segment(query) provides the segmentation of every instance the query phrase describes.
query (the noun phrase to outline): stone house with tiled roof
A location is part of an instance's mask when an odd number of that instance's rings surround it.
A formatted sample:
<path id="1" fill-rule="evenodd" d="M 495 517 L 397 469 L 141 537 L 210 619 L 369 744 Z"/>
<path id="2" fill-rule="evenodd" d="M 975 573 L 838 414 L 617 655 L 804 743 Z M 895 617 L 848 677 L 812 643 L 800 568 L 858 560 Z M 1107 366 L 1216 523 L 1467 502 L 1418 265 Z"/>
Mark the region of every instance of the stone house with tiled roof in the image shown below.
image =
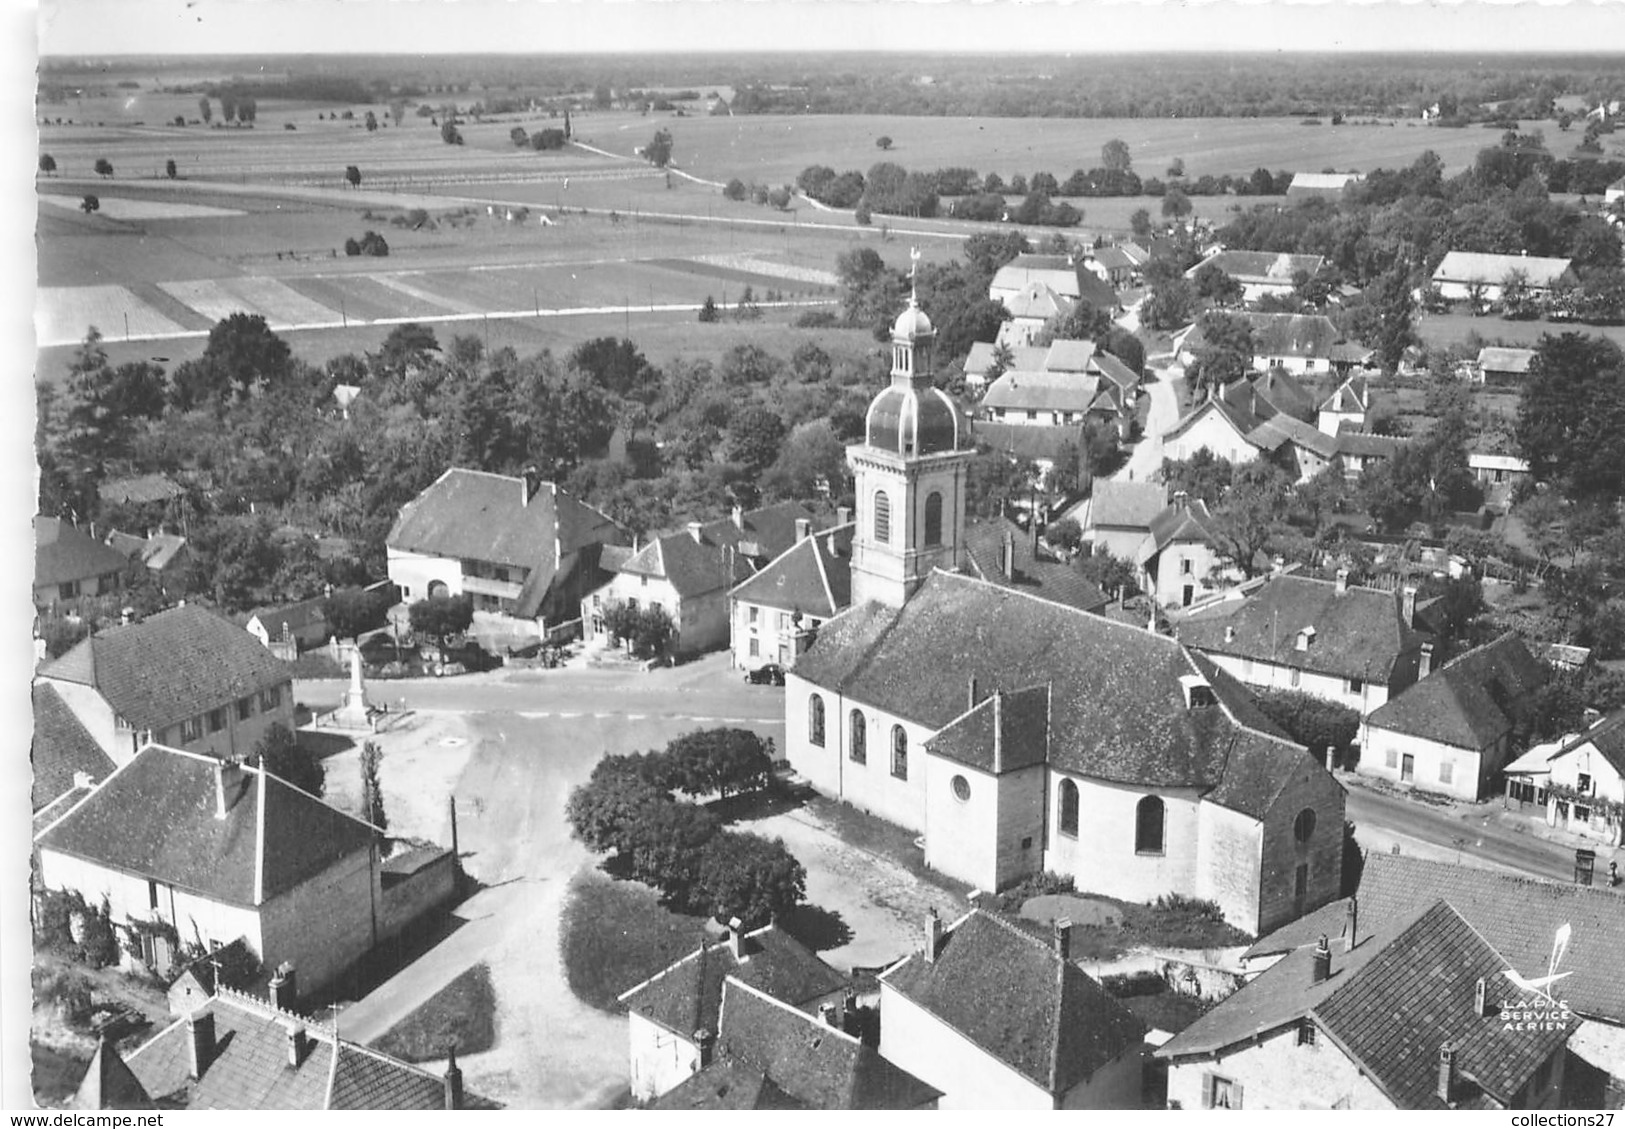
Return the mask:
<path id="1" fill-rule="evenodd" d="M 649 979 L 627 990 L 618 998 L 629 1010 L 630 1079 L 633 1098 L 647 1102 L 679 1086 L 709 1063 L 721 1028 L 725 979 L 732 978 L 793 1008 L 816 1014 L 819 1005 L 843 1000 L 851 982 L 775 924 L 746 933 L 735 919 L 724 942 L 705 944 Z"/>
<path id="2" fill-rule="evenodd" d="M 1320 271 L 1324 261 L 1319 255 L 1298 255 L 1263 251 L 1219 250 L 1185 272 L 1185 277 L 1192 280 L 1204 266 L 1212 264 L 1242 287 L 1244 301 L 1253 302 L 1265 295 L 1287 296 L 1293 293 L 1295 276 L 1302 272 L 1312 277 Z"/>
<path id="3" fill-rule="evenodd" d="M 1417 680 L 1426 634 L 1414 626 L 1415 588 L 1394 592 L 1349 585 L 1345 572 L 1333 581 L 1290 575 L 1272 575 L 1256 586 L 1246 585 L 1181 617 L 1176 632 L 1180 640 L 1247 685 L 1269 689 L 1294 689 L 1353 708 L 1365 717 Z"/>
<path id="4" fill-rule="evenodd" d="M 59 815 L 89 792 L 93 785 L 106 779 L 115 771 L 116 765 L 63 700 L 54 686 L 46 682 L 36 682 L 31 690 L 34 726 L 31 753 L 32 770 L 31 809 L 37 817 Z"/>
<path id="5" fill-rule="evenodd" d="M 129 1055 L 124 1065 L 145 1092 L 163 1108 L 203 1110 L 455 1110 L 480 1107 L 487 1104 L 465 1093 L 454 1053 L 441 1076 L 341 1037 L 334 1027 L 225 988 L 201 1008 L 175 1021 Z"/>
<path id="6" fill-rule="evenodd" d="M 261 769 L 151 744 L 35 837 L 39 882 L 48 889 L 79 891 L 90 905 L 107 903 L 116 930 L 141 922 L 168 922 L 183 941 L 214 948 L 242 938 L 266 966 L 292 962 L 307 989 L 325 987 L 377 942 L 382 901 L 377 830 Z M 143 952 L 150 964 L 167 964 L 166 954 Z"/>
<path id="7" fill-rule="evenodd" d="M 1625 844 L 1625 709 L 1603 718 L 1587 730 L 1534 747 L 1505 768 L 1507 800 L 1541 807 L 1548 825 L 1616 849 Z"/>
<path id="8" fill-rule="evenodd" d="M 1537 693 L 1549 681 L 1550 669 L 1531 654 L 1516 633 L 1509 633 L 1459 656 L 1438 669 L 1429 671 L 1431 648 L 1424 645 L 1418 680 L 1366 717 L 1361 738 L 1362 756 L 1356 770 L 1363 775 L 1475 802 L 1501 790 L 1501 772 L 1519 750 L 1514 743 L 1527 726 Z"/>
<path id="9" fill-rule="evenodd" d="M 1229 384 L 1222 397 L 1234 407 L 1261 422 L 1282 415 L 1306 422 L 1315 418 L 1315 400 L 1298 380 L 1282 367 L 1273 367 Z"/>
<path id="10" fill-rule="evenodd" d="M 809 533 L 730 592 L 730 647 L 734 669 L 751 670 L 771 661 L 788 670 L 821 625 L 848 607 L 851 599 L 851 543 L 855 526 L 848 520 L 815 535 Z"/>
<path id="11" fill-rule="evenodd" d="M 1470 300 L 1475 287 L 1480 289 L 1484 300 L 1494 302 L 1501 298 L 1504 284 L 1513 272 L 1521 274 L 1533 294 L 1544 294 L 1560 282 L 1574 280 L 1571 259 L 1564 258 L 1457 251 L 1449 251 L 1432 274 L 1432 283 L 1447 301 Z"/>
<path id="12" fill-rule="evenodd" d="M 1452 895 L 1353 935 L 1353 947 L 1321 937 L 1313 947 L 1298 947 L 1154 1052 L 1168 1067 L 1168 1103 L 1175 1108 L 1433 1110 L 1456 1109 L 1552 1109 L 1560 1106 L 1567 1043 L 1578 1023 L 1567 1008 L 1550 1002 L 1506 1003 L 1508 968 L 1545 969 L 1545 962 L 1525 967 L 1495 947 L 1453 907 L 1465 899 Z M 1537 1022 L 1512 1023 L 1502 1013 L 1508 1006 L 1541 1012 Z"/>
<path id="13" fill-rule="evenodd" d="M 1348 938 L 1390 934 L 1407 919 L 1443 898 L 1508 962 L 1505 966 L 1531 977 L 1549 965 L 1557 933 L 1566 929 L 1568 939 L 1561 966 L 1564 998 L 1581 1023 L 1570 1041 L 1565 1076 L 1566 1104 L 1573 1108 L 1617 1108 L 1625 1098 L 1625 982 L 1618 974 L 1620 953 L 1625 951 L 1625 912 L 1619 892 L 1599 886 L 1584 886 L 1416 857 L 1373 852 L 1365 858 L 1357 892 L 1259 939 L 1241 958 L 1252 976 L 1327 935 L 1336 951 L 1347 947 Z M 1502 978 L 1497 997 L 1513 988 Z"/>
<path id="14" fill-rule="evenodd" d="M 582 598 L 608 579 L 599 561 L 603 547 L 628 544 L 628 536 L 612 519 L 550 484 L 529 476 L 511 477 L 463 468 L 451 468 L 404 507 L 386 540 L 389 579 L 400 588 L 402 600 L 408 603 L 437 595 L 470 595 L 476 614 L 476 627 L 525 634 L 544 634 L 577 618 Z"/>
<path id="15" fill-rule="evenodd" d="M 1258 457 L 1259 450 L 1249 437 L 1261 422 L 1247 410 L 1213 394 L 1210 388 L 1208 397 L 1185 414 L 1162 437 L 1165 457 L 1179 461 L 1190 459 L 1203 449 L 1234 464 L 1252 461 Z"/>
<path id="16" fill-rule="evenodd" d="M 1035 526 L 1025 530 L 1007 517 L 970 521 L 965 530 L 964 560 L 959 571 L 968 576 L 1084 612 L 1103 614 L 1110 600 L 1105 593 L 1052 551 L 1037 537 Z"/>
<path id="17" fill-rule="evenodd" d="M 61 518 L 37 516 L 33 519 L 35 546 L 33 590 L 35 607 L 43 609 L 67 600 L 104 595 L 120 591 L 122 573 L 128 562 L 123 555 Z"/>
<path id="18" fill-rule="evenodd" d="M 1308 753 L 1279 734 L 1234 679 L 1171 639 L 969 577 L 938 571 L 901 607 L 862 603 L 828 623 L 786 680 L 786 752 L 792 766 L 818 790 L 925 835 L 925 864 L 984 889 L 999 889 L 1039 870 L 1075 876 L 1081 888 L 1138 902 L 1171 893 L 1216 900 L 1230 921 L 1248 932 L 1270 927 L 1336 897 L 1341 869 L 1342 790 Z"/>
<path id="19" fill-rule="evenodd" d="M 1528 379 L 1531 364 L 1535 353 L 1534 349 L 1496 346 L 1485 346 L 1480 350 L 1473 368 L 1478 382 L 1487 386 L 1507 388 L 1521 388 Z"/>
<path id="20" fill-rule="evenodd" d="M 1345 428 L 1356 431 L 1363 430 L 1371 405 L 1371 396 L 1368 383 L 1364 377 L 1349 377 L 1340 384 L 1329 397 L 1318 405 L 1316 421 L 1318 429 L 1330 435 L 1336 435 Z"/>
<path id="21" fill-rule="evenodd" d="M 1204 501 L 1190 498 L 1182 491 L 1176 493 L 1170 504 L 1151 520 L 1146 534 L 1133 559 L 1141 572 L 1141 588 L 1162 606 L 1188 607 L 1200 597 L 1238 583 L 1245 577 L 1223 557 L 1224 545 L 1213 517 Z"/>
<path id="22" fill-rule="evenodd" d="M 847 1028 L 849 1012 L 838 1017 L 828 1005 L 816 1016 L 798 1009 L 730 974 L 723 983 L 715 1045 L 701 1069 L 656 1100 L 652 1108 L 667 1110 L 815 1109 L 828 1110 L 899 1110 L 936 1108 L 941 1091 L 893 1064 Z"/>
<path id="23" fill-rule="evenodd" d="M 319 645 L 327 640 L 332 633 L 328 626 L 324 610 L 325 597 L 316 597 L 279 606 L 259 608 L 251 612 L 244 625 L 245 629 L 269 649 L 273 642 L 292 643 L 301 649 Z"/>
<path id="24" fill-rule="evenodd" d="M 944 930 L 934 915 L 930 920 L 924 947 L 881 974 L 881 1055 L 941 1090 L 940 1109 L 1130 1109 L 1140 1107 L 1145 1026 L 1074 962 L 1070 951 L 1071 925 L 1057 922 L 1052 940 L 1045 940 L 992 913 L 976 908 Z"/>
<path id="25" fill-rule="evenodd" d="M 292 677 L 288 669 L 244 629 L 199 606 L 183 605 L 132 623 L 109 627 L 86 638 L 40 671 L 41 681 L 50 685 L 116 764 L 126 764 L 142 746 L 152 743 L 225 757 L 247 757 L 273 723 L 293 728 Z"/>
<path id="26" fill-rule="evenodd" d="M 604 583 L 583 596 L 580 608 L 584 640 L 607 644 L 610 639 L 604 613 L 616 604 L 664 608 L 674 626 L 668 649 L 671 654 L 691 655 L 728 645 L 731 631 L 730 591 L 813 532 L 816 515 L 798 502 L 783 502 L 748 512 L 736 506 L 729 517 L 706 523 L 689 522 L 685 531 L 657 535 L 617 564 Z"/>
<path id="27" fill-rule="evenodd" d="M 1133 561 L 1149 532 L 1151 523 L 1167 507 L 1166 487 L 1158 483 L 1140 483 L 1098 478 L 1092 484 L 1090 497 L 1083 503 L 1078 516 L 1084 539 L 1091 543 L 1096 552 L 1104 551 L 1120 559 Z"/>

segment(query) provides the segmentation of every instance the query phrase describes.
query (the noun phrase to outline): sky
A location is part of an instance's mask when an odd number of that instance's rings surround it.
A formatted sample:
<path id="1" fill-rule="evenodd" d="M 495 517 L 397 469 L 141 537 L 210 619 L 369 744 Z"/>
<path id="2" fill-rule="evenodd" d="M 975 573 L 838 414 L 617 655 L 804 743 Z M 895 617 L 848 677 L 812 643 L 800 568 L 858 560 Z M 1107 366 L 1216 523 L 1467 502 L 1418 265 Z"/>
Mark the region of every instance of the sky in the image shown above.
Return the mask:
<path id="1" fill-rule="evenodd" d="M 413 53 L 776 50 L 994 51 L 1309 50 L 1625 51 L 1625 0 L 1403 2 L 1399 0 L 1299 2 L 1229 0 L 823 0 L 42 0 L 39 7 L 39 51 L 51 55 L 369 52 Z"/>

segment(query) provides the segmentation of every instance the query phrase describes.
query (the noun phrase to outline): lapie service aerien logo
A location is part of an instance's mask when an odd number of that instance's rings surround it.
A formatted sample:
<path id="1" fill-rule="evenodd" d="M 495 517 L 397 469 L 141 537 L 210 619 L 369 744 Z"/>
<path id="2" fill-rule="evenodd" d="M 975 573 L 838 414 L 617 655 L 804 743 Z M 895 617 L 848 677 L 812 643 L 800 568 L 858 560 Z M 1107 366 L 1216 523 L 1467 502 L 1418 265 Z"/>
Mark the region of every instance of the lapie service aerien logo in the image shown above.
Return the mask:
<path id="1" fill-rule="evenodd" d="M 1559 1030 L 1567 1026 L 1573 1017 L 1567 1000 L 1557 994 L 1556 987 L 1559 982 L 1572 975 L 1572 971 L 1559 971 L 1568 950 L 1572 929 L 1568 922 L 1557 929 L 1545 976 L 1527 977 L 1510 968 L 1501 973 L 1524 995 L 1519 1001 L 1503 1001 L 1499 1017 L 1505 1031 L 1526 1031 Z"/>

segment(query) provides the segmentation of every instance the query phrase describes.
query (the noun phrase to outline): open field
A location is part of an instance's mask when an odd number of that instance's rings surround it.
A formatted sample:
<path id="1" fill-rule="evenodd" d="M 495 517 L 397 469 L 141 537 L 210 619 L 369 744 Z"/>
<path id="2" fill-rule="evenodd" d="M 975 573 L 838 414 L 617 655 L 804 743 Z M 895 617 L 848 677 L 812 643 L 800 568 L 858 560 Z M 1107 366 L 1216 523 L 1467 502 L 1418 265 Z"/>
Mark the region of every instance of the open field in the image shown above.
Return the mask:
<path id="1" fill-rule="evenodd" d="M 576 138 L 628 156 L 660 127 L 672 132 L 674 163 L 690 173 L 719 181 L 735 176 L 772 183 L 792 181 L 802 168 L 815 163 L 865 171 L 879 160 L 890 160 L 910 169 L 966 166 L 1005 177 L 1047 170 L 1063 180 L 1074 168 L 1098 166 L 1102 145 L 1116 137 L 1128 142 L 1139 175 L 1160 177 L 1174 157 L 1183 158 L 1189 176 L 1251 173 L 1256 167 L 1309 171 L 1330 167 L 1361 170 L 1408 165 L 1427 148 L 1439 153 L 1448 174 L 1470 165 L 1479 150 L 1497 143 L 1499 133 L 1480 128 L 1442 129 L 1408 121 L 1377 125 L 1303 126 L 1297 118 L 1154 119 L 936 118 L 885 116 L 757 116 L 654 119 L 606 114 L 576 122 Z M 883 154 L 873 143 L 881 135 L 893 138 L 892 150 Z"/>
<path id="2" fill-rule="evenodd" d="M 1488 342 L 1501 341 L 1509 345 L 1532 346 L 1544 334 L 1573 332 L 1607 337 L 1625 348 L 1625 326 L 1588 325 L 1572 322 L 1552 322 L 1544 320 L 1513 321 L 1495 317 L 1476 317 L 1463 313 L 1427 314 L 1419 316 L 1417 330 L 1423 342 L 1431 346 L 1443 346 L 1462 342 L 1471 332 Z"/>

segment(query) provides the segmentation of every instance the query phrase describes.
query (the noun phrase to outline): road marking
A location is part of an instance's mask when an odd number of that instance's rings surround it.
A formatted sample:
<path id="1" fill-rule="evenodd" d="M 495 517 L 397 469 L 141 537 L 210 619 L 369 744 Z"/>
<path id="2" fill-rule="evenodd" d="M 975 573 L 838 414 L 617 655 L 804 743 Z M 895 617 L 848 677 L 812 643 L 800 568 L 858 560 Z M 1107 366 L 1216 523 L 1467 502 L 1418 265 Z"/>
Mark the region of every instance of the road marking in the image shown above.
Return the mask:
<path id="1" fill-rule="evenodd" d="M 628 720 L 645 720 L 647 715 L 643 714 L 627 714 L 623 716 Z"/>

